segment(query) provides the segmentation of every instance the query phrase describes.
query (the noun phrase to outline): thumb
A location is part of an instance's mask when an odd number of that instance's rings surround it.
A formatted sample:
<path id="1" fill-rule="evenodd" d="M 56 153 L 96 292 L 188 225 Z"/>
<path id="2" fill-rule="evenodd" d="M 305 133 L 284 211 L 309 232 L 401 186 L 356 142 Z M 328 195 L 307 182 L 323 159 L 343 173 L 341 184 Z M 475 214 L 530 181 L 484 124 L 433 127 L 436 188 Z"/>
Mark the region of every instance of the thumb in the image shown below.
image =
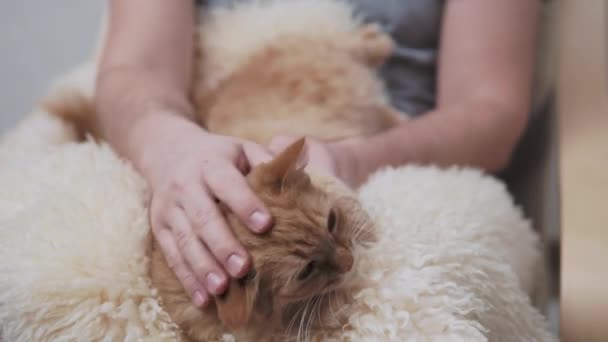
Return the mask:
<path id="1" fill-rule="evenodd" d="M 250 142 L 246 142 L 242 144 L 243 148 L 243 152 L 247 161 L 248 167 L 252 168 L 262 163 L 268 162 L 274 157 L 274 153 L 266 149 L 260 145 Z"/>

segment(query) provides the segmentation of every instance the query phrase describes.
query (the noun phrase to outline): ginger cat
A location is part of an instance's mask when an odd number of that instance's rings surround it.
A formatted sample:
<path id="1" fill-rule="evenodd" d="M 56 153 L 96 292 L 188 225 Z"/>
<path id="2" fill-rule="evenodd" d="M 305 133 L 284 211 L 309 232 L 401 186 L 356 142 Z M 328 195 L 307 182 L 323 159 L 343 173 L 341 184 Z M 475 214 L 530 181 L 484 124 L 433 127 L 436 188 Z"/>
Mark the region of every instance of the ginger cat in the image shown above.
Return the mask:
<path id="1" fill-rule="evenodd" d="M 343 287 L 353 266 L 356 250 L 372 240 L 373 224 L 353 198 L 325 191 L 314 185 L 307 173 L 295 167 L 303 151 L 304 140 L 300 139 L 270 162 L 254 168 L 246 178 L 252 188 L 268 207 L 276 222 L 271 231 L 261 236 L 251 232 L 231 212 L 225 211 L 227 221 L 243 245 L 249 252 L 253 261 L 252 271 L 243 279 L 232 281 L 226 294 L 216 299 L 214 304 L 201 311 L 195 307 L 166 263 L 161 251 L 155 247 L 152 252 L 151 277 L 163 300 L 163 306 L 189 339 L 196 341 L 221 341 L 224 334 L 230 332 L 239 338 L 250 341 L 284 341 L 291 337 L 302 338 L 312 328 L 334 324 L 338 317 L 329 317 L 330 309 L 336 310 L 349 297 Z"/>
<path id="2" fill-rule="evenodd" d="M 240 137 L 264 144 L 277 135 L 307 136 L 326 141 L 373 134 L 394 126 L 405 117 L 390 106 L 376 71 L 392 53 L 392 40 L 375 25 L 361 25 L 346 2 L 329 0 L 266 0 L 212 11 L 204 16 L 197 36 L 198 52 L 192 94 L 198 122 L 211 132 Z M 151 278 L 162 299 L 162 305 L 182 330 L 185 339 L 195 341 L 221 341 L 223 335 L 230 332 L 243 339 L 257 341 L 282 340 L 306 338 L 311 329 L 342 328 L 348 315 L 331 313 L 348 300 L 351 270 L 359 248 L 372 239 L 374 226 L 353 195 L 328 185 L 314 182 L 307 173 L 295 167 L 303 154 L 304 141 L 299 140 L 270 162 L 253 169 L 247 179 L 252 188 L 270 209 L 276 223 L 270 233 L 260 236 L 252 235 L 229 211 L 223 210 L 228 222 L 253 259 L 253 271 L 244 279 L 232 281 L 226 294 L 202 311 L 194 307 L 154 242 L 151 258 Z M 52 99 L 46 104 L 49 111 L 74 124 L 80 136 L 91 135 L 98 139 L 104 139 L 96 124 L 94 108 L 90 99 L 72 92 Z"/>

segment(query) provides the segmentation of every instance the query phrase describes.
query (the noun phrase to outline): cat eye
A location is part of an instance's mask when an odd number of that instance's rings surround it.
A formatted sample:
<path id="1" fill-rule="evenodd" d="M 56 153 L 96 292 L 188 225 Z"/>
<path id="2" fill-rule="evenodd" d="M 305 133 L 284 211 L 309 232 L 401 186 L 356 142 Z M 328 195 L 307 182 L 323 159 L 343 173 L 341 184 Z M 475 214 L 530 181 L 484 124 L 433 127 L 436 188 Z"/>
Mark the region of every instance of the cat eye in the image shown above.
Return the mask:
<path id="1" fill-rule="evenodd" d="M 337 216 L 334 209 L 332 209 L 329 214 L 328 217 L 327 222 L 327 226 L 328 230 L 330 233 L 334 233 L 337 223 Z"/>
<path id="2" fill-rule="evenodd" d="M 314 271 L 316 267 L 316 263 L 315 261 L 311 261 L 305 266 L 299 274 L 297 278 L 297 279 L 301 281 L 305 280 L 311 276 Z"/>

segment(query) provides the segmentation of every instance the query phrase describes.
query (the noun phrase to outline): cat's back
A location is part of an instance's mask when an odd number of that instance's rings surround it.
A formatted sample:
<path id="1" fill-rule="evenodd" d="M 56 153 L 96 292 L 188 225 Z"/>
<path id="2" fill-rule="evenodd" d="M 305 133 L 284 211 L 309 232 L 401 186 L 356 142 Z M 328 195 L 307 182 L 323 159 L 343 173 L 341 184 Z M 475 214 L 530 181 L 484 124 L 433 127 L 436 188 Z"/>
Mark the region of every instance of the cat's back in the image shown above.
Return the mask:
<path id="1" fill-rule="evenodd" d="M 394 125 L 400 117 L 388 104 L 383 85 L 375 71 L 392 52 L 391 39 L 375 27 L 364 27 L 354 15 L 353 10 L 346 2 L 327 0 L 273 0 L 261 2 L 250 2 L 231 7 L 215 9 L 204 18 L 200 32 L 201 54 L 200 67 L 195 89 L 195 100 L 205 126 L 212 132 L 242 137 L 265 144 L 273 136 L 286 134 L 311 136 L 323 140 L 331 140 L 374 133 Z"/>
<path id="2" fill-rule="evenodd" d="M 199 87 L 203 89 L 215 88 L 246 63 L 250 58 L 274 43 L 281 36 L 305 36 L 312 39 L 343 40 L 358 24 L 350 5 L 343 1 L 327 0 L 267 0 L 265 1 L 230 1 L 222 5 L 211 5 L 203 7 L 199 28 L 199 41 L 203 56 L 200 62 Z"/>

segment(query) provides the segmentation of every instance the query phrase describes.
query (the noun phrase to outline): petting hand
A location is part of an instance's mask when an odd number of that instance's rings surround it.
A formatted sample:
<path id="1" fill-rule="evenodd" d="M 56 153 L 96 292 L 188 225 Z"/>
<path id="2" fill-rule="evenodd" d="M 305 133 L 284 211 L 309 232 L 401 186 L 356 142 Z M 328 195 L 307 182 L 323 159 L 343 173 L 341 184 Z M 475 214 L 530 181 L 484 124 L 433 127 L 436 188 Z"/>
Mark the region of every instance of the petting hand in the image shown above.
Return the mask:
<path id="1" fill-rule="evenodd" d="M 224 292 L 228 284 L 228 276 L 239 278 L 247 273 L 251 263 L 249 255 L 232 233 L 215 202 L 220 201 L 225 204 L 254 232 L 261 233 L 270 227 L 272 219 L 264 205 L 251 190 L 243 175 L 253 165 L 270 159 L 271 154 L 259 145 L 236 138 L 210 134 L 186 120 L 161 118 L 161 122 L 154 123 L 155 131 L 154 139 L 146 139 L 143 144 L 147 144 L 147 159 L 144 163 L 144 171 L 152 186 L 151 221 L 153 233 L 162 250 L 167 262 L 195 304 L 200 307 L 207 303 L 210 295 L 218 295 Z"/>
<path id="2" fill-rule="evenodd" d="M 338 178 L 354 189 L 365 179 L 361 179 L 360 162 L 357 157 L 356 148 L 357 140 L 353 139 L 349 139 L 331 143 L 324 143 L 311 138 L 306 138 L 306 148 L 308 159 L 308 163 L 306 169 Z M 287 136 L 278 136 L 273 139 L 269 145 L 269 149 L 275 154 L 281 151 L 299 138 Z"/>

